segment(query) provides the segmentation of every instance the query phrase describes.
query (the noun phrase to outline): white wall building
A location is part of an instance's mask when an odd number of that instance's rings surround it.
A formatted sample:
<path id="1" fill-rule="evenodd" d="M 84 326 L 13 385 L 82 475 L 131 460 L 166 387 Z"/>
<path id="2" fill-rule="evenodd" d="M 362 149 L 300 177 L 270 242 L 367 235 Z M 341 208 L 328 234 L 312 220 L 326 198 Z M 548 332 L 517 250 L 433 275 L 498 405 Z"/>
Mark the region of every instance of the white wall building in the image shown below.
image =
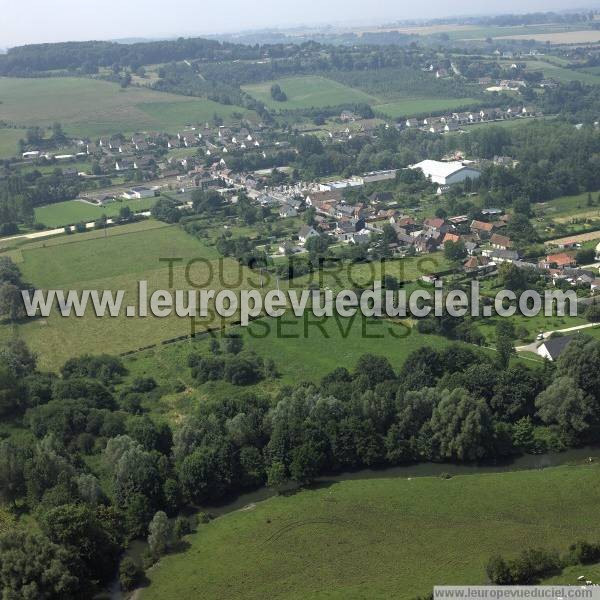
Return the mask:
<path id="1" fill-rule="evenodd" d="M 473 180 L 479 178 L 481 174 L 480 171 L 461 161 L 445 162 L 430 160 L 425 160 L 421 162 L 410 166 L 409 169 L 418 169 L 422 171 L 426 177 L 430 179 L 433 183 L 436 183 L 442 186 L 451 185 L 462 182 L 469 178 Z"/>

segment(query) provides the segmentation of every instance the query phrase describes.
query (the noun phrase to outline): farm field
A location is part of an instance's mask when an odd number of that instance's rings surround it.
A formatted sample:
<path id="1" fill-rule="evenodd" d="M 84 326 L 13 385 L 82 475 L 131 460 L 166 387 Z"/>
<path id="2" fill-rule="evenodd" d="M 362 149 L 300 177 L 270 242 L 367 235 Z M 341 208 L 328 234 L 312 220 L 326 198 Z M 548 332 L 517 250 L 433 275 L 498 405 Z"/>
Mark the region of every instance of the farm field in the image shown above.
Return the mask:
<path id="1" fill-rule="evenodd" d="M 426 477 L 345 481 L 266 500 L 199 526 L 199 532 L 187 538 L 191 547 L 181 554 L 162 557 L 160 564 L 148 572 L 150 586 L 140 592 L 142 600 L 189 598 L 203 599 L 226 598 L 296 600 L 301 598 L 356 599 L 413 598 L 430 593 L 434 584 L 485 584 L 485 564 L 495 554 L 513 557 L 525 546 L 565 551 L 576 540 L 596 540 L 600 535 L 600 526 L 595 518 L 600 490 L 599 466 L 591 465 L 495 474 L 462 475 L 449 479 Z M 555 580 L 571 582 L 571 573 Z"/>
<path id="2" fill-rule="evenodd" d="M 268 108 L 276 110 L 297 109 L 331 106 L 347 103 L 361 103 L 374 104 L 379 100 L 371 95 L 327 78 L 316 76 L 302 76 L 282 79 L 256 84 L 242 86 L 243 90 L 264 103 Z M 271 96 L 270 91 L 272 84 L 278 84 L 288 97 L 287 102 L 277 102 Z"/>
<path id="3" fill-rule="evenodd" d="M 215 113 L 227 120 L 232 118 L 234 112 L 248 112 L 238 107 L 221 105 L 212 101 L 159 92 L 140 87 L 120 88 L 116 83 L 82 78 L 37 78 L 25 79 L 0 77 L 0 119 L 25 126 L 36 125 L 43 127 L 48 126 L 57 121 L 61 123 L 68 134 L 95 137 L 119 132 L 130 133 L 139 130 L 176 130 L 188 123 L 200 123 L 212 118 Z"/>
<path id="4" fill-rule="evenodd" d="M 13 256 L 17 253 L 21 259 L 19 263 L 24 279 L 38 288 L 125 291 L 124 305 L 133 304 L 138 295 L 137 284 L 138 280 L 147 280 L 149 293 L 170 287 L 168 266 L 159 259 L 175 257 L 184 259 L 181 265 L 173 269 L 173 289 L 190 289 L 185 277 L 186 260 L 203 259 L 203 263 L 194 265 L 189 272 L 191 281 L 208 280 L 210 274 L 217 278 L 221 271 L 224 275 L 210 286 L 217 290 L 226 287 L 235 289 L 247 274 L 234 260 L 217 261 L 217 252 L 176 227 L 165 226 L 152 229 L 143 229 L 105 238 L 96 236 L 86 239 L 83 233 L 81 241 L 43 246 L 37 241 L 32 249 L 25 245 L 8 253 Z M 60 316 L 56 310 L 49 318 L 31 320 L 16 326 L 16 331 L 39 356 L 40 368 L 57 369 L 69 357 L 86 353 L 121 353 L 190 333 L 190 319 L 173 316 L 166 318 L 148 317 L 127 318 L 123 312 L 118 318 L 96 318 L 90 308 L 82 318 Z M 0 339 L 6 339 L 15 334 L 13 327 L 7 325 L 0 328 Z"/>
<path id="5" fill-rule="evenodd" d="M 67 201 L 35 208 L 35 218 L 37 223 L 42 223 L 48 227 L 58 227 L 83 221 L 90 222 L 99 218 L 103 215 L 110 217 L 117 216 L 121 208 L 128 207 L 134 212 L 138 212 L 149 210 L 156 202 L 158 198 L 145 198 L 137 200 L 122 200 L 110 203 L 102 207 L 75 200 Z"/>
<path id="6" fill-rule="evenodd" d="M 477 103 L 478 101 L 473 98 L 433 98 L 410 98 L 402 99 L 397 101 L 373 106 L 373 109 L 386 115 L 391 118 L 409 117 L 415 115 L 448 111 L 454 110 Z"/>
<path id="7" fill-rule="evenodd" d="M 497 35 L 493 36 L 496 39 L 533 40 L 546 43 L 555 44 L 583 44 L 596 43 L 600 41 L 600 32 L 590 29 L 584 30 L 559 31 L 549 32 L 536 32 L 520 34 Z"/>
<path id="8" fill-rule="evenodd" d="M 18 154 L 18 143 L 20 139 L 24 139 L 26 133 L 24 129 L 2 128 L 0 131 L 0 159 L 13 157 Z"/>
<path id="9" fill-rule="evenodd" d="M 536 61 L 527 61 L 527 68 L 530 72 L 542 70 L 545 78 L 552 78 L 560 82 L 579 81 L 586 84 L 595 85 L 600 84 L 600 75 L 595 74 L 579 69 L 570 69 L 555 64 L 551 64 L 545 61 Z M 597 32 L 598 38 L 600 41 L 600 32 Z"/>
<path id="10" fill-rule="evenodd" d="M 583 31 L 581 26 L 573 26 L 558 24 L 535 24 L 531 25 L 501 26 L 479 27 L 473 26 L 463 31 L 457 29 L 447 32 L 451 39 L 455 39 L 470 40 L 492 38 L 497 39 L 536 39 L 540 36 L 564 35 L 580 33 L 593 33 L 592 29 Z"/>

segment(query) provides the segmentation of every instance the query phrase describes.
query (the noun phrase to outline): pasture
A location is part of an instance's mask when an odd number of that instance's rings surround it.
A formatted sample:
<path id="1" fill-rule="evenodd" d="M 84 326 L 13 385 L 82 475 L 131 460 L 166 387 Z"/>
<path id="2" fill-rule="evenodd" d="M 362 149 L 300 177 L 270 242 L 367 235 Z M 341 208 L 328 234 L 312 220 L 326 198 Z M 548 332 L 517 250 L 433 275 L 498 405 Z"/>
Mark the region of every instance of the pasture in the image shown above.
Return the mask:
<path id="1" fill-rule="evenodd" d="M 19 140 L 25 138 L 25 129 L 9 128 L 2 128 L 0 131 L 0 159 L 9 158 L 17 155 L 19 150 L 18 145 Z M 0 101 L 3 99 L 0 95 Z M 1 103 L 0 105 L 0 111 L 1 109 Z"/>
<path id="2" fill-rule="evenodd" d="M 93 137 L 121 132 L 128 133 L 140 130 L 176 130 L 189 123 L 202 123 L 217 114 L 226 120 L 231 120 L 235 112 L 248 112 L 238 107 L 221 105 L 212 101 L 159 92 L 141 87 L 120 88 L 117 84 L 105 81 L 82 78 L 36 78 L 26 79 L 1 77 L 0 82 L 0 120 L 27 126 L 35 125 L 46 127 L 57 121 L 61 123 L 68 134 Z"/>
<path id="3" fill-rule="evenodd" d="M 187 260 L 201 259 L 205 262 L 196 264 L 189 270 L 189 278 L 194 282 L 209 280 L 209 275 L 219 279 L 209 286 L 217 290 L 226 287 L 236 289 L 247 274 L 234 260 L 217 260 L 218 256 L 214 249 L 206 246 L 177 227 L 162 226 L 154 229 L 141 229 L 117 235 L 119 228 L 107 229 L 107 237 L 98 237 L 105 232 L 78 234 L 72 242 L 69 236 L 58 238 L 50 243 L 40 241 L 24 245 L 8 254 L 14 257 L 17 253 L 21 258 L 19 265 L 26 280 L 38 288 L 113 291 L 123 290 L 125 294 L 124 305 L 136 304 L 139 280 L 147 280 L 149 294 L 156 290 L 191 288 L 185 275 Z M 124 307 L 119 317 L 96 318 L 90 306 L 84 317 L 62 317 L 56 310 L 48 317 L 28 320 L 17 326 L 16 331 L 38 355 L 41 369 L 56 369 L 70 357 L 86 353 L 108 353 L 117 354 L 190 333 L 190 320 L 173 315 L 167 318 L 149 317 L 126 317 Z M 182 262 L 173 268 L 173 278 L 170 282 L 168 266 L 160 258 L 181 258 Z M 0 329 L 0 339 L 6 339 L 15 333 L 13 326 L 3 325 Z"/>
<path id="4" fill-rule="evenodd" d="M 423 97 L 421 98 L 410 98 L 402 99 L 392 102 L 373 106 L 374 110 L 394 119 L 419 115 L 437 113 L 455 110 L 475 104 L 477 104 L 477 100 L 473 98 L 443 98 Z"/>
<path id="5" fill-rule="evenodd" d="M 147 573 L 151 585 L 140 592 L 142 600 L 189 598 L 202 599 L 225 598 L 296 600 L 301 598 L 354 599 L 408 599 L 429 594 L 434 585 L 486 584 L 485 564 L 493 554 L 513 557 L 525 546 L 565 551 L 574 540 L 596 540 L 600 535 L 600 526 L 595 518 L 600 490 L 599 466 L 589 465 L 505 473 L 455 476 L 449 479 L 429 477 L 355 480 L 335 483 L 263 501 L 199 526 L 199 532 L 186 538 L 190 545 L 184 553 L 162 557 L 160 563 Z M 572 583 L 572 574 L 567 573 L 557 581 Z"/>
<path id="6" fill-rule="evenodd" d="M 43 206 L 35 208 L 35 219 L 37 223 L 43 223 L 45 226 L 54 228 L 76 223 L 81 221 L 88 222 L 94 221 L 104 215 L 108 217 L 113 217 L 118 215 L 121 208 L 128 207 L 134 212 L 140 212 L 152 209 L 158 198 L 144 198 L 137 200 L 120 200 L 110 203 L 105 206 L 99 206 L 84 202 L 73 200 Z"/>
<path id="7" fill-rule="evenodd" d="M 367 93 L 347 86 L 341 83 L 319 76 L 301 76 L 242 86 L 243 90 L 262 102 L 269 108 L 274 110 L 301 109 L 316 107 L 336 106 L 342 104 L 363 103 L 372 104 L 378 101 L 375 97 Z M 288 97 L 288 101 L 282 102 L 275 101 L 271 96 L 270 90 L 273 84 L 278 84 Z"/>

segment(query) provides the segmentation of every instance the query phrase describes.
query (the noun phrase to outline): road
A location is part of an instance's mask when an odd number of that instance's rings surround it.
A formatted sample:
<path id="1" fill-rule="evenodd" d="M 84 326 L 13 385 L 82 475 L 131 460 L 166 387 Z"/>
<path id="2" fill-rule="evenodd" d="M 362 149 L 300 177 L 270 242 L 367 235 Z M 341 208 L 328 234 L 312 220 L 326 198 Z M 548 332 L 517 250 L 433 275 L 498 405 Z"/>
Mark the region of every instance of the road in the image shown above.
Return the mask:
<path id="1" fill-rule="evenodd" d="M 40 231 L 3 238 L 0 239 L 0 242 L 14 241 L 19 240 L 32 240 L 49 237 L 57 235 L 64 234 L 66 227 L 61 227 L 55 229 Z M 90 230 L 94 228 L 96 221 L 85 223 L 86 229 Z M 148 217 L 152 214 L 149 210 L 135 214 Z M 107 224 L 115 224 L 114 219 L 107 219 Z M 76 229 L 75 226 L 70 226 L 70 231 L 75 233 Z"/>
<path id="2" fill-rule="evenodd" d="M 549 338 L 552 334 L 556 333 L 565 334 L 598 326 L 598 323 L 590 323 L 582 325 L 563 329 L 560 330 L 544 332 L 543 335 L 544 340 Z M 516 352 L 531 352 L 536 353 L 538 347 L 541 343 L 541 339 L 527 345 L 516 347 Z"/>

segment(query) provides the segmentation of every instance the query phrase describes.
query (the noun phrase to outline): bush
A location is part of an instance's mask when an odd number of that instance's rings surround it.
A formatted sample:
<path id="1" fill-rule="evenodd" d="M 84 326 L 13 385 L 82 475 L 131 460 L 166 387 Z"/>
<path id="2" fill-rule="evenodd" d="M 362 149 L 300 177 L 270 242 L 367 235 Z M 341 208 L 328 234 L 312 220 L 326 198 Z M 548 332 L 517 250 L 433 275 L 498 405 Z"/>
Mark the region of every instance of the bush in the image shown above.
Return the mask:
<path id="1" fill-rule="evenodd" d="M 122 589 L 127 592 L 132 590 L 140 583 L 142 576 L 142 569 L 136 564 L 134 560 L 129 557 L 125 557 L 121 562 L 119 569 L 119 581 Z"/>

